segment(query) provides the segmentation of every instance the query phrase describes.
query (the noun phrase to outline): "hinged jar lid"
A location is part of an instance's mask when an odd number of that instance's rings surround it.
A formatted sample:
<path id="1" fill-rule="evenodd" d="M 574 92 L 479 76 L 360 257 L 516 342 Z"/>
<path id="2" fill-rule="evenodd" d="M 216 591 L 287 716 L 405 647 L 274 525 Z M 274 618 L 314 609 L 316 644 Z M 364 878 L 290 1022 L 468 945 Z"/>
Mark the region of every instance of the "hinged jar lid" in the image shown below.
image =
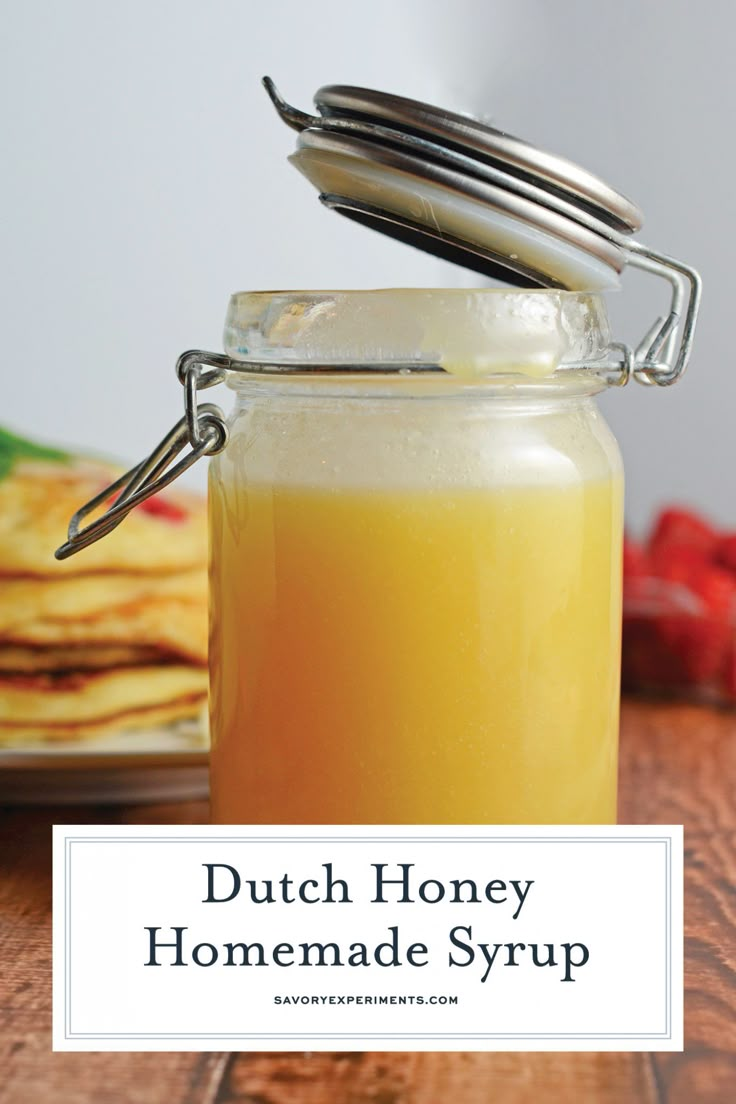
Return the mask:
<path id="1" fill-rule="evenodd" d="M 513 284 L 586 289 L 615 287 L 625 260 L 610 231 L 626 236 L 642 227 L 642 214 L 632 202 L 583 168 L 474 119 L 406 98 L 372 90 L 342 85 L 325 86 L 315 94 L 318 116 L 309 116 L 285 104 L 268 77 L 265 84 L 284 121 L 300 131 L 297 152 L 289 159 L 318 188 L 323 203 L 341 213 L 441 257 Z"/>
<path id="2" fill-rule="evenodd" d="M 524 287 L 541 287 L 580 291 L 601 291 L 616 288 L 625 265 L 633 264 L 667 280 L 671 288 L 670 314 L 657 318 L 635 349 L 627 350 L 626 378 L 633 374 L 641 383 L 669 385 L 683 373 L 689 355 L 700 296 L 700 278 L 692 268 L 637 242 L 632 235 L 642 227 L 642 214 L 633 202 L 582 167 L 472 118 L 404 97 L 346 85 L 326 85 L 315 94 L 316 115 L 288 105 L 268 76 L 263 82 L 281 118 L 300 135 L 290 161 L 314 184 L 324 205 L 381 232 L 470 269 Z"/>

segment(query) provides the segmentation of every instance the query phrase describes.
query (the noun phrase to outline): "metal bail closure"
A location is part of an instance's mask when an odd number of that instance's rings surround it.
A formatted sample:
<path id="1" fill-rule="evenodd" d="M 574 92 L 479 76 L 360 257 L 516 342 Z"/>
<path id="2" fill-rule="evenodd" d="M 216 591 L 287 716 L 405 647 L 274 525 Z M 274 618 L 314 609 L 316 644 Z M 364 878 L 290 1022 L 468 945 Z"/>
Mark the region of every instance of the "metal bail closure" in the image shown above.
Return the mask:
<path id="1" fill-rule="evenodd" d="M 632 377 L 642 384 L 670 385 L 684 373 L 690 355 L 701 292 L 700 276 L 689 266 L 632 240 L 642 225 L 642 214 L 632 201 L 580 166 L 473 118 L 410 99 L 369 89 L 343 85 L 324 86 L 315 95 L 316 114 L 309 114 L 286 103 L 269 76 L 262 81 L 282 121 L 298 132 L 297 147 L 288 160 L 317 188 L 322 204 L 375 230 L 491 278 L 520 286 L 598 292 L 616 288 L 627 264 L 667 280 L 672 295 L 668 312 L 657 319 L 634 349 L 616 343 L 621 358 L 614 367 L 621 385 Z"/>
<path id="2" fill-rule="evenodd" d="M 134 508 L 169 485 L 203 456 L 213 455 L 223 450 L 227 443 L 228 433 L 223 413 L 217 405 L 197 403 L 197 391 L 209 388 L 220 382 L 232 363 L 226 355 L 192 350 L 182 354 L 177 361 L 176 373 L 184 389 L 185 414 L 146 458 L 80 508 L 73 516 L 69 524 L 67 541 L 55 551 L 55 559 L 62 560 L 87 547 L 114 530 Z M 84 521 L 107 503 L 108 507 L 99 517 L 85 526 Z M 176 459 L 188 444 L 191 450 L 174 464 Z"/>

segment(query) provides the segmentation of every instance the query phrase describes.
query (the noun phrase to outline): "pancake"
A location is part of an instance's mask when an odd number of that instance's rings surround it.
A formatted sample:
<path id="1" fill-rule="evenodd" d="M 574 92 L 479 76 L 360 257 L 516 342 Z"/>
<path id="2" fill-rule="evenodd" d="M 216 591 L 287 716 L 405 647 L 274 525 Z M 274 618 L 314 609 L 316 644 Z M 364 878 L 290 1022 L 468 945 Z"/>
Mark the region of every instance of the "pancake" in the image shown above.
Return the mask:
<path id="1" fill-rule="evenodd" d="M 123 645 L 156 649 L 165 659 L 175 656 L 200 666 L 207 664 L 207 606 L 171 601 L 152 601 L 113 609 L 96 617 L 66 621 L 43 620 L 19 624 L 0 633 L 0 642 L 10 645 L 27 647 L 96 646 L 106 647 Z"/>
<path id="2" fill-rule="evenodd" d="M 162 706 L 153 706 L 118 716 L 81 724 L 20 724 L 0 722 L 0 747 L 22 747 L 28 744 L 50 743 L 64 741 L 74 742 L 92 740 L 111 735 L 134 735 L 139 732 L 155 735 L 151 730 L 160 729 L 184 720 L 193 720 L 197 723 L 201 733 L 201 746 L 206 748 L 207 736 L 206 707 L 200 695 L 189 699 L 185 698 Z"/>
<path id="3" fill-rule="evenodd" d="M 207 696 L 207 546 L 206 499 L 170 488 L 134 511 L 112 534 L 68 561 L 57 562 L 52 553 L 65 539 L 70 516 L 123 472 L 108 462 L 76 457 L 22 438 L 0 427 L 0 745 L 8 747 L 51 741 L 81 741 L 116 733 L 148 733 L 186 719 L 201 727 Z"/>
<path id="4" fill-rule="evenodd" d="M 54 559 L 54 549 L 65 541 L 69 521 L 73 513 L 122 473 L 122 469 L 101 462 L 72 457 L 65 460 L 17 459 L 0 480 L 0 575 L 25 575 L 60 578 L 101 571 L 163 573 L 188 570 L 207 563 L 206 501 L 204 497 L 169 488 L 133 512 L 116 530 L 94 545 L 67 560 L 59 562 Z"/>
<path id="5" fill-rule="evenodd" d="M 65 729 L 114 723 L 123 727 L 145 710 L 162 709 L 205 701 L 207 693 L 207 672 L 193 667 L 172 665 L 117 669 L 109 671 L 62 674 L 0 675 L 0 716 L 3 728 Z"/>
<path id="6" fill-rule="evenodd" d="M 24 623 L 41 621 L 70 622 L 97 617 L 113 608 L 127 607 L 157 599 L 171 599 L 207 607 L 207 576 L 203 566 L 193 570 L 160 576 L 108 573 L 50 578 L 18 578 L 0 577 L 0 640 L 7 630 Z"/>
<path id="7" fill-rule="evenodd" d="M 44 647 L 0 646 L 0 672 L 24 673 L 86 671 L 117 667 L 141 666 L 153 664 L 162 660 L 157 648 L 114 646 L 74 646 Z"/>

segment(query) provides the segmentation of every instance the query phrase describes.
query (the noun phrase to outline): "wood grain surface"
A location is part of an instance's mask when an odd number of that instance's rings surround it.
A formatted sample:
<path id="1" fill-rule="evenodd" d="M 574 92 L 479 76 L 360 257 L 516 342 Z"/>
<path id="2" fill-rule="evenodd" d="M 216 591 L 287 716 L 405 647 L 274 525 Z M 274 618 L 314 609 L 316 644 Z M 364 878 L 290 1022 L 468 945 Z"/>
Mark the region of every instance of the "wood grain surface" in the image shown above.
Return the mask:
<path id="1" fill-rule="evenodd" d="M 4 810 L 0 816 L 0 1103 L 7 1104 L 260 1104 L 576 1104 L 731 1104 L 736 1100 L 736 804 L 736 716 L 703 708 L 629 701 L 624 704 L 622 722 L 620 819 L 622 823 L 685 823 L 686 880 L 686 1046 L 683 1054 L 468 1054 L 213 1054 L 167 1053 L 54 1054 L 50 1048 L 50 825 L 54 823 L 202 823 L 208 815 L 205 804 Z"/>

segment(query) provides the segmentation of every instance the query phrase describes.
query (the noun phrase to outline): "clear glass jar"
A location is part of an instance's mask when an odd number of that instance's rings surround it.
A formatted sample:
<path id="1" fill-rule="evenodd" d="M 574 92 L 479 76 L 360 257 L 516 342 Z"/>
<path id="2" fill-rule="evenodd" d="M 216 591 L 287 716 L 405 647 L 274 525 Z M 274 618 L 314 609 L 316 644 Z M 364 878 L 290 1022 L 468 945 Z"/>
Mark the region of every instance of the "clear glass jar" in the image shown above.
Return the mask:
<path id="1" fill-rule="evenodd" d="M 237 396 L 227 448 L 210 463 L 212 819 L 248 823 L 608 823 L 615 822 L 620 654 L 623 481 L 620 453 L 593 399 L 606 383 L 594 366 L 604 357 L 610 338 L 603 302 L 594 294 L 486 290 L 252 294 L 233 297 L 225 333 L 226 352 L 243 368 L 228 379 Z"/>

